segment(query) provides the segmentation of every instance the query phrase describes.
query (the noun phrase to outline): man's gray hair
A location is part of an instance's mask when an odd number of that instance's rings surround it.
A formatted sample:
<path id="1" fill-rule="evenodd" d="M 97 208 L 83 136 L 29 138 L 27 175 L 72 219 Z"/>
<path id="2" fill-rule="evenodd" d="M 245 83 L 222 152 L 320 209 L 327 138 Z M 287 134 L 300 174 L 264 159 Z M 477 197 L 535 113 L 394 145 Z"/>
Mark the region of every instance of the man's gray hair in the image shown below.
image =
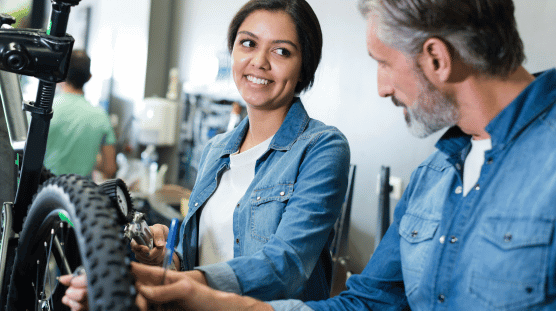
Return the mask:
<path id="1" fill-rule="evenodd" d="M 377 35 L 381 41 L 414 59 L 422 50 L 424 42 L 431 37 L 436 37 L 446 42 L 461 59 L 467 64 L 486 75 L 506 77 L 517 69 L 523 62 L 525 58 L 523 44 L 518 33 L 514 13 L 515 8 L 512 0 L 459 0 L 455 2 L 451 0 L 359 0 L 359 11 L 366 17 L 372 14 L 378 22 Z"/>

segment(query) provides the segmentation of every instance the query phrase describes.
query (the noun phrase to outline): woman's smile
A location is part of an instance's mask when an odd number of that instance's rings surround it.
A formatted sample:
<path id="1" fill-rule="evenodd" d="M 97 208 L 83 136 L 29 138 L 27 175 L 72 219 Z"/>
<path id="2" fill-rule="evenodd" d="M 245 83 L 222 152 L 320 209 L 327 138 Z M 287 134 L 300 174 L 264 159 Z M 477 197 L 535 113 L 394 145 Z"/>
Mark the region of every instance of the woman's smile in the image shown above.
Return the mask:
<path id="1" fill-rule="evenodd" d="M 241 95 L 247 104 L 249 109 L 272 110 L 287 110 L 295 95 L 295 89 L 301 78 L 302 53 L 295 24 L 289 15 L 282 11 L 273 12 L 265 10 L 258 10 L 250 14 L 239 27 L 232 52 L 233 63 L 232 68 L 234 80 Z"/>
<path id="2" fill-rule="evenodd" d="M 252 75 L 247 75 L 246 77 L 248 81 L 249 81 L 255 84 L 260 85 L 267 85 L 272 82 L 271 81 L 267 79 L 262 78 L 258 78 Z"/>

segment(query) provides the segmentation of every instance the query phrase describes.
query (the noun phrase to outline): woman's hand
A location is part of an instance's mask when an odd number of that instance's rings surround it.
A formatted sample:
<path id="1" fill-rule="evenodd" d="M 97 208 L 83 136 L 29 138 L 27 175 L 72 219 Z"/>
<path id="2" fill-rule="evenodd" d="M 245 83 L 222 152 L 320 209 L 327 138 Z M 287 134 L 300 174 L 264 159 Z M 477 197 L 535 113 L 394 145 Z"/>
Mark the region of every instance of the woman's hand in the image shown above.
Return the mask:
<path id="1" fill-rule="evenodd" d="M 188 272 L 167 271 L 164 285 L 160 285 L 164 269 L 157 267 L 152 267 L 132 262 L 132 273 L 136 278 L 136 284 L 137 296 L 136 303 L 141 311 L 149 310 L 149 307 L 159 307 L 155 310 L 273 310 L 271 306 L 262 302 L 249 297 L 243 297 L 238 295 L 215 290 L 194 280 Z"/>
<path id="2" fill-rule="evenodd" d="M 69 287 L 66 291 L 65 295 L 62 299 L 62 303 L 70 307 L 72 311 L 79 311 L 88 310 L 87 293 L 87 283 L 86 274 L 77 276 L 71 275 L 64 275 L 59 278 L 61 284 Z"/>
<path id="3" fill-rule="evenodd" d="M 133 240 L 130 242 L 131 249 L 135 254 L 136 259 L 140 262 L 148 265 L 161 266 L 164 258 L 165 248 L 167 238 L 169 229 L 166 225 L 156 224 L 150 227 L 153 237 L 153 247 L 150 251 L 147 246 L 140 245 Z"/>

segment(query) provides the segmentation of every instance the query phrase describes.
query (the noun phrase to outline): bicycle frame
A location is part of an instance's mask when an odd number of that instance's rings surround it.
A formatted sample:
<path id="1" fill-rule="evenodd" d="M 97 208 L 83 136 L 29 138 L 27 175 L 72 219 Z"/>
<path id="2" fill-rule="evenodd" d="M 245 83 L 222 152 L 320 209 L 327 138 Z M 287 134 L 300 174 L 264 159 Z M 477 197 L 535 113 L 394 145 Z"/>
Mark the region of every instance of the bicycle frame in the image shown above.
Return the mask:
<path id="1" fill-rule="evenodd" d="M 0 302 L 2 306 L 5 299 L 5 283 L 10 281 L 5 276 L 7 271 L 11 271 L 11 266 L 7 259 L 15 253 L 15 248 L 8 245 L 19 238 L 17 233 L 21 231 L 26 211 L 38 189 L 40 176 L 45 153 L 52 110 L 53 99 L 56 83 L 61 82 L 66 78 L 74 40 L 66 31 L 70 11 L 72 6 L 78 5 L 81 0 L 52 0 L 52 13 L 48 30 L 0 28 L 0 97 L 3 107 L 11 145 L 14 151 L 22 156 L 19 165 L 19 181 L 14 202 L 4 202 L 2 213 L 2 234 L 0 248 Z M 40 81 L 35 102 L 24 103 L 17 74 L 37 77 Z M 2 14 L 2 23 L 13 23 L 10 16 Z M 26 115 L 23 110 L 31 112 L 31 120 L 28 127 Z"/>

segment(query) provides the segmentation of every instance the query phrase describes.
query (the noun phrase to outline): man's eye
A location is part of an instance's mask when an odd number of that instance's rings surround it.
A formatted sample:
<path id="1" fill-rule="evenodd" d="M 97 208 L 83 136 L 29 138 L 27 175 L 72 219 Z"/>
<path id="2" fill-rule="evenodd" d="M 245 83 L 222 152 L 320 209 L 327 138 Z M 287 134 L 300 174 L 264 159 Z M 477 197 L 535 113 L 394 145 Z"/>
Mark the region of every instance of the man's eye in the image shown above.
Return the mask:
<path id="1" fill-rule="evenodd" d="M 252 47 L 254 46 L 254 42 L 250 40 L 243 40 L 239 43 L 243 46 L 246 47 Z"/>
<path id="2" fill-rule="evenodd" d="M 284 56 L 290 56 L 291 54 L 287 49 L 283 48 L 277 48 L 276 50 L 277 54 Z"/>

